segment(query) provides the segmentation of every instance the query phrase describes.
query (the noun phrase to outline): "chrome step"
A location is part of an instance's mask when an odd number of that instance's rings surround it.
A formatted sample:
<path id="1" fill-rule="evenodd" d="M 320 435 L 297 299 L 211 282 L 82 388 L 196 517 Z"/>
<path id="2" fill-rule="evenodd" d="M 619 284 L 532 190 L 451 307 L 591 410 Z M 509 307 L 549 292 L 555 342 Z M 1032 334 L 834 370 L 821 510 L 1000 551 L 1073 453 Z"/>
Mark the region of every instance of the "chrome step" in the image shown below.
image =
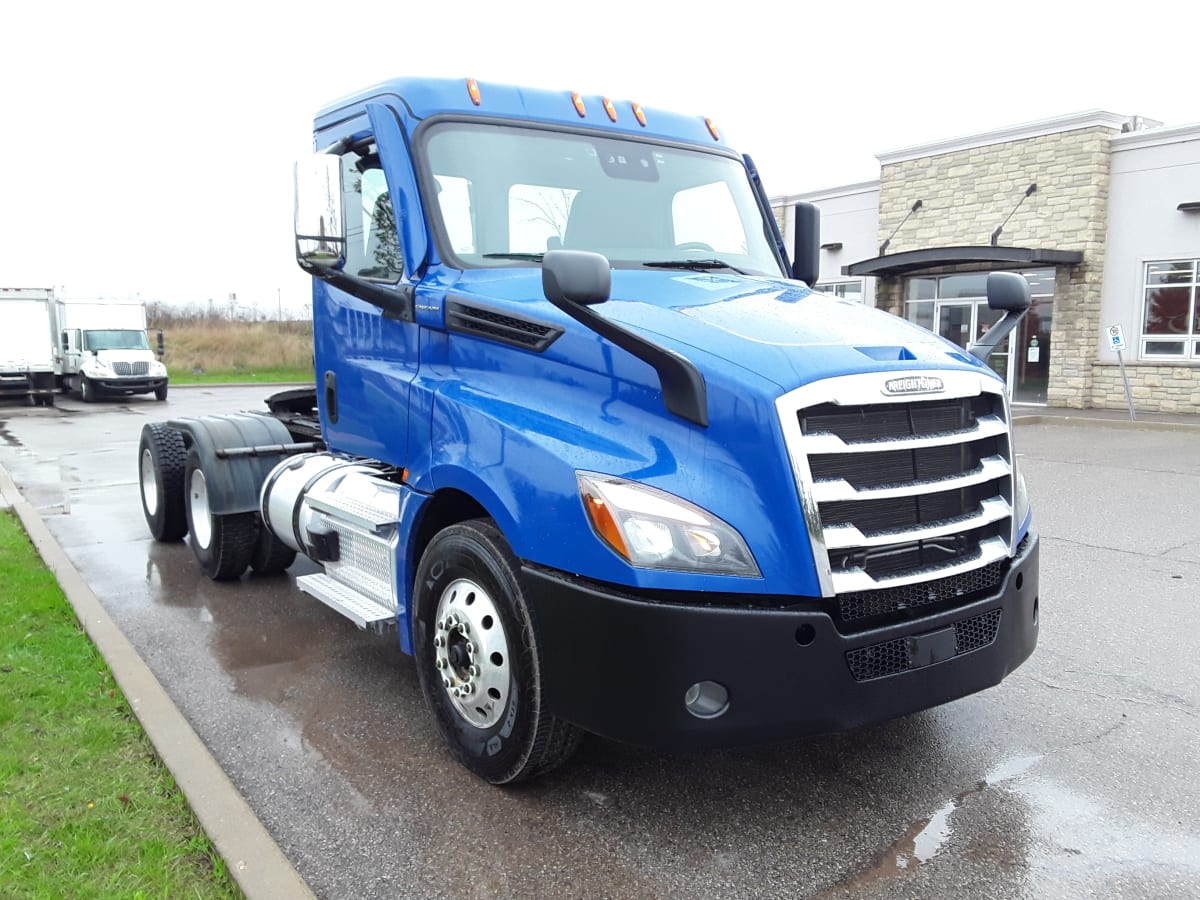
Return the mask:
<path id="1" fill-rule="evenodd" d="M 322 573 L 298 577 L 295 581 L 298 587 L 352 621 L 361 629 L 384 633 L 396 627 L 397 612 Z"/>
<path id="2" fill-rule="evenodd" d="M 323 492 L 308 495 L 305 502 L 313 509 L 328 514 L 335 518 L 368 530 L 375 532 L 388 525 L 397 524 L 398 514 L 331 492 Z"/>

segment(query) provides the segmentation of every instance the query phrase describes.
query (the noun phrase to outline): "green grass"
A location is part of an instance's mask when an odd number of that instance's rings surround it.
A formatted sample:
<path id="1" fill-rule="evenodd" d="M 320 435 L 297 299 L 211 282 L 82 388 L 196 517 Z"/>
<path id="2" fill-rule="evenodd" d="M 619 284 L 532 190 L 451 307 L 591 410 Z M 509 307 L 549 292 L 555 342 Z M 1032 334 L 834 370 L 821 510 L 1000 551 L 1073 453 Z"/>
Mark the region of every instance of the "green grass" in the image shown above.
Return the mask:
<path id="1" fill-rule="evenodd" d="M 86 636 L 51 573 L 44 567 L 13 514 L 0 510 L 0 897 L 42 898 L 236 897 L 240 894 L 167 771 L 158 760 L 102 658 Z"/>
<path id="2" fill-rule="evenodd" d="M 168 367 L 169 380 L 171 384 L 217 384 L 240 383 L 314 383 L 314 375 L 311 366 L 299 367 L 284 367 L 252 370 L 244 369 L 229 369 L 196 373 L 189 369 L 176 369 Z"/>

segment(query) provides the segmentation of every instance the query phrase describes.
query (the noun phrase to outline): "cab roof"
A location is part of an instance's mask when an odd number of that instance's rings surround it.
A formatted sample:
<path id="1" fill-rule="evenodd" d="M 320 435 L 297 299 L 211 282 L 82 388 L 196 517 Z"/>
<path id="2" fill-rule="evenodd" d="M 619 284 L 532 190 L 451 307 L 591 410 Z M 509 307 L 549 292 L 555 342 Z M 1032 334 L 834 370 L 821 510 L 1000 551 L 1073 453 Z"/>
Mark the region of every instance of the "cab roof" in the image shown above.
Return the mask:
<path id="1" fill-rule="evenodd" d="M 599 95 L 580 95 L 569 90 L 550 90 L 476 81 L 472 79 L 397 78 L 367 88 L 326 105 L 318 111 L 314 124 L 314 131 L 323 131 L 357 112 L 363 104 L 373 100 L 400 103 L 414 119 L 423 119 L 440 114 L 510 119 L 598 129 L 729 149 L 717 127 L 702 116 L 689 116 L 658 109 L 644 108 L 631 101 L 606 98 Z"/>

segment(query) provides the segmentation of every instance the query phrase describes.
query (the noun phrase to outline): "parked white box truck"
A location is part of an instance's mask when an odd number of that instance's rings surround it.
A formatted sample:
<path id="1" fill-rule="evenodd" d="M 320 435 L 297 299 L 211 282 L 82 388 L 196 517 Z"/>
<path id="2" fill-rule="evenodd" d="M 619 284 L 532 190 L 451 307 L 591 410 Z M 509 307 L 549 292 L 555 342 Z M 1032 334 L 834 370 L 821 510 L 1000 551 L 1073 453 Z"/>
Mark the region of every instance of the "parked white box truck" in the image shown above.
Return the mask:
<path id="1" fill-rule="evenodd" d="M 56 387 L 56 349 L 55 302 L 52 288 L 0 288 L 0 396 L 25 397 L 31 405 L 53 406 Z"/>
<path id="2" fill-rule="evenodd" d="M 57 305 L 58 326 L 61 332 L 62 365 L 61 382 L 65 390 L 79 393 L 84 401 L 91 402 L 103 394 L 140 394 L 153 392 L 158 400 L 165 400 L 168 392 L 168 377 L 166 368 L 156 356 L 147 337 L 145 305 L 140 301 L 60 300 Z M 162 345 L 160 336 L 158 349 L 161 355 Z"/>

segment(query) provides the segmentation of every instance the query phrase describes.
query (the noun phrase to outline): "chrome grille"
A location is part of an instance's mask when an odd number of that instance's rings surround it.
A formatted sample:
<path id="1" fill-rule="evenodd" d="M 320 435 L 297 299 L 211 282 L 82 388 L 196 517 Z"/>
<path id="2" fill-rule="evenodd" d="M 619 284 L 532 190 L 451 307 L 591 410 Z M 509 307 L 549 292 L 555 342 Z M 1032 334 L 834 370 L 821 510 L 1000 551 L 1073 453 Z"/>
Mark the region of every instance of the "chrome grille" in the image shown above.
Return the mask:
<path id="1" fill-rule="evenodd" d="M 149 363 L 145 361 L 132 362 L 120 361 L 111 362 L 112 371 L 119 376 L 144 376 L 148 374 L 149 368 Z"/>
<path id="2" fill-rule="evenodd" d="M 961 594 L 957 576 L 991 567 L 1011 555 L 1014 524 L 1012 520 L 1012 455 L 1007 404 L 1001 383 L 988 376 L 969 372 L 915 372 L 914 376 L 929 375 L 944 385 L 938 394 L 890 396 L 884 392 L 885 374 L 852 375 L 818 382 L 787 394 L 776 402 L 808 523 L 824 595 L 840 597 L 908 585 L 955 585 L 949 592 L 938 589 L 926 602 Z"/>

